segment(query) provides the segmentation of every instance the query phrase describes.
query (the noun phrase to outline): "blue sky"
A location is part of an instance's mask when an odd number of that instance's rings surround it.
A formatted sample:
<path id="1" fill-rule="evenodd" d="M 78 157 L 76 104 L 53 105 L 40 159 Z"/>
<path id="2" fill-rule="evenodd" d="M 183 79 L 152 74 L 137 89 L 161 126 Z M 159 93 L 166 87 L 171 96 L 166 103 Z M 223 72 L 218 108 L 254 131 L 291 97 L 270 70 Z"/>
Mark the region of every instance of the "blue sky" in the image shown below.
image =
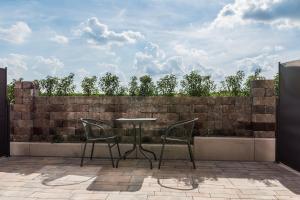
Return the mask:
<path id="1" fill-rule="evenodd" d="M 31 0 L 0 0 L 0 67 L 8 67 L 9 73 L 9 79 L 22 77 L 26 80 L 41 79 L 48 75 L 62 76 L 74 71 L 77 83 L 85 76 L 95 75 L 100 76 L 109 71 L 120 76 L 121 80 L 125 82 L 133 75 L 151 74 L 155 80 L 166 74 L 172 73 L 180 76 L 192 70 L 198 70 L 204 75 L 210 75 L 217 81 L 239 70 L 243 70 L 248 74 L 253 72 L 256 68 L 261 67 L 264 75 L 270 78 L 277 72 L 278 62 L 284 62 L 300 58 L 300 0 L 294 0 L 197 0 L 118 0 L 88 0 L 84 1 L 74 0 L 45 0 L 41 1 Z"/>

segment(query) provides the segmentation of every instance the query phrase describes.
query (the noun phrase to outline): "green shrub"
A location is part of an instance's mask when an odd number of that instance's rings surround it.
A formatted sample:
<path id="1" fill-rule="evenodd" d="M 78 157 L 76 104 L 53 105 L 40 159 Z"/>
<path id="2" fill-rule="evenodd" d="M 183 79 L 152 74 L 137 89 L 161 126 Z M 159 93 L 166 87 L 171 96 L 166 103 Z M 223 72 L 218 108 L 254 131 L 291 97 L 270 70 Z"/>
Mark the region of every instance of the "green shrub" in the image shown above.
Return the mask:
<path id="1" fill-rule="evenodd" d="M 111 96 L 120 95 L 124 95 L 125 92 L 126 94 L 126 90 L 125 88 L 120 86 L 120 84 L 119 77 L 113 74 L 108 72 L 104 76 L 100 78 L 99 85 L 102 92 L 106 95 Z"/>
<path id="2" fill-rule="evenodd" d="M 177 79 L 175 75 L 171 74 L 172 75 L 167 75 L 162 78 L 158 81 L 157 82 L 157 87 L 158 93 L 159 95 L 168 96 L 174 96 L 175 94 L 175 89 L 177 85 Z"/>
<path id="3" fill-rule="evenodd" d="M 151 77 L 149 75 L 145 75 L 141 77 L 140 78 L 139 95 L 142 96 L 151 96 L 155 95 L 155 86 L 153 82 Z"/>
<path id="4" fill-rule="evenodd" d="M 243 71 L 239 70 L 235 75 L 226 76 L 224 81 L 221 82 L 222 87 L 221 92 L 222 92 L 229 95 L 230 96 L 242 96 L 244 95 L 243 84 L 245 76 L 245 74 Z"/>
<path id="5" fill-rule="evenodd" d="M 278 97 L 279 93 L 279 73 L 277 73 L 274 77 L 274 82 L 275 92 Z"/>
<path id="6" fill-rule="evenodd" d="M 132 76 L 130 79 L 129 86 L 129 91 L 128 91 L 130 96 L 138 96 L 139 94 L 139 88 L 137 80 L 138 80 L 136 76 Z"/>
<path id="7" fill-rule="evenodd" d="M 73 94 L 75 90 L 74 79 L 74 75 L 75 74 L 71 73 L 69 75 L 60 79 L 59 80 L 57 86 L 57 95 L 60 96 L 66 96 L 71 95 Z"/>
<path id="8" fill-rule="evenodd" d="M 91 76 L 93 77 L 86 77 L 82 80 L 81 85 L 83 93 L 83 94 L 88 96 L 98 94 L 98 89 L 96 83 L 97 85 L 97 77 L 95 76 Z"/>
<path id="9" fill-rule="evenodd" d="M 57 86 L 59 79 L 57 77 L 47 76 L 46 78 L 39 81 L 37 82 L 39 82 L 40 90 L 41 93 L 48 96 L 52 96 L 56 94 L 57 88 L 58 84 Z"/>
<path id="10" fill-rule="evenodd" d="M 181 82 L 182 89 L 182 93 L 186 95 L 195 96 L 208 96 L 214 91 L 216 87 L 214 83 L 214 81 L 212 81 L 210 76 L 201 76 L 197 71 L 193 71 L 189 74 L 186 74 Z"/>

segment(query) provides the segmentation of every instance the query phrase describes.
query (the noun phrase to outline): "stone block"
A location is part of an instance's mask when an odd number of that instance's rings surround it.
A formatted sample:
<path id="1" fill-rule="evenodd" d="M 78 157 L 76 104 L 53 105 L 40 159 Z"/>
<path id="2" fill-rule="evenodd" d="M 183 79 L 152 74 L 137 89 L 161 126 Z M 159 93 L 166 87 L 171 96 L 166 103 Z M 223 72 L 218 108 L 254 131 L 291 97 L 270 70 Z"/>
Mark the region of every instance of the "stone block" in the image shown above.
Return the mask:
<path id="1" fill-rule="evenodd" d="M 25 89 L 33 89 L 34 87 L 33 82 L 29 81 L 22 81 L 22 88 Z"/>
<path id="2" fill-rule="evenodd" d="M 30 96 L 28 97 L 23 97 L 23 102 L 21 103 L 26 104 L 34 104 L 34 97 Z"/>
<path id="3" fill-rule="evenodd" d="M 222 108 L 222 112 L 225 113 L 230 113 L 234 112 L 234 105 L 223 105 L 221 106 Z"/>
<path id="4" fill-rule="evenodd" d="M 276 104 L 276 98 L 274 97 L 254 97 L 253 99 L 253 103 L 254 107 L 256 105 L 262 105 L 275 106 Z"/>
<path id="5" fill-rule="evenodd" d="M 157 120 L 157 121 L 164 122 L 174 122 L 179 120 L 179 115 L 176 113 L 153 113 L 153 117 L 158 119 Z"/>
<path id="6" fill-rule="evenodd" d="M 19 97 L 16 97 L 15 100 L 15 102 L 13 103 L 18 104 L 22 104 L 23 102 L 23 98 Z"/>
<path id="7" fill-rule="evenodd" d="M 276 118 L 274 114 L 253 114 L 252 117 L 252 121 L 255 122 L 261 122 L 270 123 L 274 123 L 276 122 Z"/>
<path id="8" fill-rule="evenodd" d="M 36 97 L 35 98 L 35 102 L 33 103 L 38 104 L 45 104 L 43 105 L 48 104 L 48 98 L 52 98 L 51 97 L 43 96 L 38 96 Z"/>
<path id="9" fill-rule="evenodd" d="M 36 104 L 35 107 L 35 113 L 40 113 L 49 112 L 50 110 L 50 105 L 48 104 Z"/>
<path id="10" fill-rule="evenodd" d="M 21 120 L 22 118 L 22 112 L 20 112 L 12 111 L 10 114 L 13 120 Z"/>
<path id="11" fill-rule="evenodd" d="M 13 125 L 14 127 L 25 128 L 32 128 L 33 126 L 33 121 L 31 120 L 15 120 L 14 122 L 13 120 Z"/>
<path id="12" fill-rule="evenodd" d="M 222 104 L 225 105 L 234 105 L 235 103 L 235 101 L 236 97 L 222 97 Z"/>
<path id="13" fill-rule="evenodd" d="M 251 95 L 254 97 L 264 97 L 266 93 L 265 88 L 252 88 L 251 91 Z"/>
<path id="14" fill-rule="evenodd" d="M 53 120 L 61 120 L 59 119 L 63 120 L 72 119 L 76 119 L 76 113 L 74 112 L 51 112 L 50 115 L 50 119 Z"/>
<path id="15" fill-rule="evenodd" d="M 24 90 L 20 89 L 15 88 L 14 90 L 14 94 L 15 98 L 22 98 L 23 96 L 23 91 Z"/>
<path id="16" fill-rule="evenodd" d="M 275 92 L 276 93 L 274 88 L 267 88 L 265 94 L 266 97 L 270 97 L 275 96 Z"/>
<path id="17" fill-rule="evenodd" d="M 25 104 L 27 105 L 21 104 L 14 104 L 13 109 L 13 111 L 22 112 L 32 112 L 33 110 L 33 106 L 31 105 Z"/>
<path id="18" fill-rule="evenodd" d="M 254 131 L 254 136 L 257 138 L 275 138 L 275 131 Z"/>
<path id="19" fill-rule="evenodd" d="M 33 113 L 31 112 L 22 112 L 21 115 L 22 115 L 21 118 L 23 120 L 32 120 L 33 118 Z"/>
<path id="20" fill-rule="evenodd" d="M 252 81 L 251 86 L 251 88 L 274 88 L 274 81 L 272 80 L 254 80 L 256 81 Z"/>
<path id="21" fill-rule="evenodd" d="M 14 89 L 22 89 L 22 82 L 20 81 L 16 81 L 15 84 Z"/>
<path id="22" fill-rule="evenodd" d="M 266 106 L 264 105 L 254 105 L 252 108 L 252 113 L 255 114 L 266 114 Z"/>
<path id="23" fill-rule="evenodd" d="M 275 131 L 276 129 L 276 123 L 267 123 L 261 122 L 263 123 L 259 122 L 252 122 L 252 130 L 255 131 Z"/>
<path id="24" fill-rule="evenodd" d="M 194 112 L 197 113 L 207 113 L 208 112 L 208 108 L 207 105 L 194 105 Z"/>
<path id="25" fill-rule="evenodd" d="M 48 98 L 48 100 L 51 106 L 51 104 L 64 104 L 64 98 L 67 98 L 63 96 L 52 96 Z"/>

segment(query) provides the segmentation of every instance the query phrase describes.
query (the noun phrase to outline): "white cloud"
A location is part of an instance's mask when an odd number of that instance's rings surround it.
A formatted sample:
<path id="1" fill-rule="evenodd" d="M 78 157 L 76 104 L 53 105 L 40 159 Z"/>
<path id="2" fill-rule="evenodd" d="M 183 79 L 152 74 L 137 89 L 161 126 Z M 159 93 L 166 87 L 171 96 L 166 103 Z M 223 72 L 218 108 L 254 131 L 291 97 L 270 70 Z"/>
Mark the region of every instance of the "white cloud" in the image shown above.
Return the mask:
<path id="1" fill-rule="evenodd" d="M 219 13 L 216 19 L 211 23 L 210 27 L 227 27 L 231 28 L 238 24 L 243 25 L 253 23 L 259 23 L 268 24 L 275 27 L 280 28 L 293 28 L 297 27 L 300 28 L 300 11 L 299 13 L 300 5 L 300 0 L 257 0 L 253 1 L 239 0 L 235 0 L 234 3 L 227 4 L 223 8 Z"/>
<path id="2" fill-rule="evenodd" d="M 32 32 L 29 26 L 24 22 L 17 22 L 17 23 L 8 28 L 1 28 L 0 26 L 0 40 L 1 40 L 16 44 L 20 44 L 24 42 L 25 40 L 31 33 Z"/>
<path id="3" fill-rule="evenodd" d="M 27 57 L 25 55 L 17 54 L 10 54 L 6 57 L 2 58 L 0 58 L 0 67 L 7 67 L 8 69 L 8 79 L 10 80 L 14 78 L 17 79 L 22 77 L 23 75 L 28 69 L 27 65 L 26 60 Z"/>
<path id="4" fill-rule="evenodd" d="M 55 36 L 50 39 L 50 40 L 59 44 L 68 44 L 69 40 L 68 38 L 62 35 L 58 35 L 56 34 Z"/>
<path id="5" fill-rule="evenodd" d="M 55 57 L 52 57 L 46 58 L 42 56 L 37 56 L 33 58 L 31 62 L 32 62 L 32 68 L 36 74 L 37 73 L 39 75 L 49 75 L 49 73 L 52 75 L 57 75 L 58 71 L 62 69 L 64 67 L 64 63 L 62 61 Z"/>
<path id="6" fill-rule="evenodd" d="M 149 74 L 153 76 L 157 76 L 161 77 L 162 75 L 169 74 L 174 74 L 180 77 L 194 70 L 198 71 L 203 75 L 210 75 L 214 78 L 218 80 L 223 76 L 220 70 L 210 67 L 203 66 L 200 62 L 204 59 L 208 57 L 208 55 L 205 51 L 193 48 L 188 48 L 183 45 L 179 44 L 175 45 L 175 55 L 169 56 L 160 56 L 155 52 L 160 51 L 162 55 L 165 55 L 165 52 L 159 48 L 157 44 L 150 43 L 145 47 L 144 51 L 138 52 L 135 55 L 134 65 L 137 70 L 140 74 Z M 149 49 L 148 45 L 156 47 L 154 52 L 148 50 Z"/>
<path id="7" fill-rule="evenodd" d="M 143 39 L 144 37 L 140 32 L 136 32 L 129 30 L 128 31 L 116 32 L 112 30 L 109 30 L 108 26 L 99 21 L 97 17 L 94 17 L 90 18 L 79 26 L 79 29 L 75 30 L 76 35 L 84 37 L 89 44 L 96 45 L 118 44 L 121 45 L 127 43 L 135 43 L 139 40 Z"/>
<path id="8" fill-rule="evenodd" d="M 251 57 L 247 57 L 236 61 L 235 64 L 238 68 L 239 70 L 243 70 L 247 74 L 253 73 L 257 68 L 261 68 L 264 75 L 268 78 L 273 78 L 274 74 L 277 72 L 278 68 L 278 62 L 280 59 L 278 55 L 276 54 L 264 53 L 259 55 Z"/>
<path id="9" fill-rule="evenodd" d="M 188 48 L 185 46 L 181 44 L 175 44 L 174 49 L 177 54 L 180 55 L 192 58 L 193 59 L 197 59 L 199 61 L 207 60 L 208 58 L 209 57 L 207 52 L 203 50 L 194 48 Z"/>

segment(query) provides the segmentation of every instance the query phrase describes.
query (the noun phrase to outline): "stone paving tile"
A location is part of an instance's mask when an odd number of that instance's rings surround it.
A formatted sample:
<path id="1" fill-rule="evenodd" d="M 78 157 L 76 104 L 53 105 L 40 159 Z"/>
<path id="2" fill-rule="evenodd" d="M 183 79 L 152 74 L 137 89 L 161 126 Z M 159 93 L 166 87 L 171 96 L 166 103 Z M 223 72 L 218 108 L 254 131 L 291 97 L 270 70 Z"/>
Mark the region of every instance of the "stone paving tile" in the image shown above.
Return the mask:
<path id="1" fill-rule="evenodd" d="M 0 200 L 30 200 L 52 199 L 77 200 L 96 199 L 100 200 L 131 199 L 164 200 L 201 200 L 205 199 L 212 200 L 237 200 L 258 199 L 281 200 L 300 200 L 300 176 L 274 163 L 258 162 L 242 162 L 200 161 L 196 163 L 197 169 L 192 169 L 191 163 L 184 161 L 164 161 L 162 169 L 155 168 L 151 170 L 147 161 L 143 160 L 126 160 L 121 162 L 118 169 L 112 168 L 109 160 L 94 159 L 93 161 L 86 160 L 84 167 L 79 167 L 79 159 L 75 158 L 31 157 L 11 157 L 10 159 L 0 159 Z M 156 161 L 153 166 L 158 166 Z"/>

